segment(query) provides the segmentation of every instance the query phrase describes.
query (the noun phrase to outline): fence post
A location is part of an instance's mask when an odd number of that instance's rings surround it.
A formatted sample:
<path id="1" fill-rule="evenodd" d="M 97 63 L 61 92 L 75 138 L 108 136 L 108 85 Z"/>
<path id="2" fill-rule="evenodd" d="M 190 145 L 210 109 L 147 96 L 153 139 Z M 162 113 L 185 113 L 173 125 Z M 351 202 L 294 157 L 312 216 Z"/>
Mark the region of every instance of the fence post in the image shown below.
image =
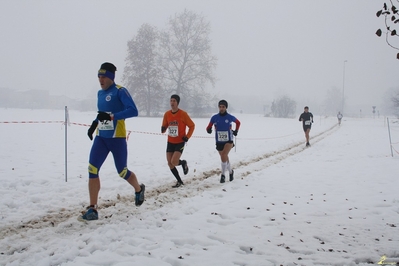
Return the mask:
<path id="1" fill-rule="evenodd" d="M 67 168 L 68 170 L 67 163 L 67 128 L 69 121 L 68 108 L 69 107 L 65 106 L 65 125 L 64 123 L 65 127 L 65 156 L 64 154 L 65 158 L 65 182 L 67 182 Z"/>
<path id="2" fill-rule="evenodd" d="M 391 139 L 390 128 L 389 123 L 389 119 L 387 116 L 387 122 L 388 128 L 389 138 L 391 153 L 392 158 L 393 156 L 392 144 Z"/>

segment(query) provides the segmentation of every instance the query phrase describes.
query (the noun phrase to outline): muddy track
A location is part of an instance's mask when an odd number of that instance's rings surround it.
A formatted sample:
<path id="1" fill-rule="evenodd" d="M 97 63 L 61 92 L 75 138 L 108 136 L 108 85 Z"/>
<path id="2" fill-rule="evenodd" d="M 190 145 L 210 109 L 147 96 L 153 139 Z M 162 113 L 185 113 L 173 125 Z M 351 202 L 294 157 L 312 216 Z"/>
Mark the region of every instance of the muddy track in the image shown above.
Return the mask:
<path id="1" fill-rule="evenodd" d="M 195 177 L 190 178 L 185 181 L 184 187 L 177 189 L 172 188 L 170 183 L 151 189 L 146 190 L 146 200 L 144 208 L 129 207 L 132 211 L 129 215 L 139 215 L 141 211 L 158 209 L 170 203 L 196 196 L 206 190 L 220 188 L 221 184 L 214 179 L 206 182 L 208 178 L 220 175 L 220 169 L 210 169 Z M 59 210 L 49 210 L 49 214 L 44 216 L 24 222 L 7 225 L 0 228 L 0 240 L 9 236 L 22 235 L 30 230 L 39 230 L 47 228 L 56 228 L 61 224 L 65 227 L 74 227 L 68 220 L 76 221 L 78 214 L 76 210 L 76 206 L 72 206 Z M 285 159 L 301 152 L 307 149 L 303 142 L 299 142 L 280 150 L 251 158 L 245 161 L 240 161 L 232 166 L 238 173 L 241 169 L 240 178 L 243 179 L 255 171 L 260 171 Z M 115 200 L 109 200 L 102 203 L 100 208 L 103 220 L 95 221 L 99 225 L 108 222 L 112 215 L 120 211 L 115 210 L 117 204 L 130 205 L 134 204 L 133 196 L 117 196 Z M 312 144 L 319 142 L 337 130 L 339 126 L 335 125 L 330 128 L 312 137 Z M 246 166 L 251 166 L 252 171 L 245 171 Z M 7 254 L 10 254 L 10 250 L 8 250 Z"/>

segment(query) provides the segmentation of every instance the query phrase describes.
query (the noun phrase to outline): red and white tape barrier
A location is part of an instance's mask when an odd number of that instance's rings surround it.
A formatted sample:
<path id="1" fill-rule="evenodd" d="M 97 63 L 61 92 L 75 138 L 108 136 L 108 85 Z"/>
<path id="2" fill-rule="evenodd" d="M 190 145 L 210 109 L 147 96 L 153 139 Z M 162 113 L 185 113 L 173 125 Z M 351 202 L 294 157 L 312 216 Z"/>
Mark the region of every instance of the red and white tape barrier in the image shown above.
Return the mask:
<path id="1" fill-rule="evenodd" d="M 0 124 L 15 124 L 19 123 L 24 124 L 31 124 L 50 123 L 60 123 L 65 124 L 65 121 L 0 121 Z M 160 136 L 164 136 L 167 134 L 163 133 L 159 133 L 142 131 L 128 130 L 127 131 L 127 138 L 128 140 L 131 133 L 142 134 L 156 135 Z M 274 139 L 283 138 L 298 134 L 299 133 L 294 133 L 292 134 L 275 137 L 254 138 L 240 138 L 240 140 L 269 140 Z M 69 124 L 80 126 L 90 127 L 92 125 L 83 123 L 70 122 Z M 213 136 L 192 136 L 192 138 L 197 138 L 212 139 L 215 137 Z"/>
<path id="2" fill-rule="evenodd" d="M 0 121 L 0 123 L 8 124 L 15 123 L 29 124 L 32 123 L 64 123 L 64 121 Z"/>

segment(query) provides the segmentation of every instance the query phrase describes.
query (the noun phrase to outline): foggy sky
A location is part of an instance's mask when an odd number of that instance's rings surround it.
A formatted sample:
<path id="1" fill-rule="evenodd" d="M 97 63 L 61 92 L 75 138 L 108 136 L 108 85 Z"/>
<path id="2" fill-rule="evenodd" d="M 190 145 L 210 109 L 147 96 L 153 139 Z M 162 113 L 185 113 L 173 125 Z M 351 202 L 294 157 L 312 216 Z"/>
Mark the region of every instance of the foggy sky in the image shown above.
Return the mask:
<path id="1" fill-rule="evenodd" d="M 344 89 L 346 105 L 361 106 L 379 105 L 386 90 L 399 86 L 397 51 L 386 45 L 384 38 L 378 38 L 374 32 L 379 28 L 384 29 L 384 20 L 374 15 L 385 2 L 374 0 L 303 0 L 299 1 L 265 0 L 195 0 L 118 0 L 52 1 L 48 0 L 20 1 L 5 0 L 0 10 L 0 31 L 1 35 L 0 50 L 0 87 L 18 91 L 42 89 L 50 90 L 52 95 L 64 95 L 74 98 L 96 97 L 95 93 L 99 88 L 96 72 L 104 61 L 113 62 L 118 68 L 115 82 L 120 83 L 127 53 L 127 42 L 132 38 L 143 23 L 148 23 L 162 30 L 170 17 L 187 9 L 203 15 L 211 24 L 212 52 L 218 59 L 216 74 L 218 80 L 215 87 L 208 89 L 223 98 L 235 95 L 249 96 L 254 95 L 268 103 L 277 97 L 286 94 L 294 98 L 301 107 L 310 103 L 322 104 L 326 96 L 326 91 L 333 88 Z M 343 79 L 345 59 L 345 84 Z"/>

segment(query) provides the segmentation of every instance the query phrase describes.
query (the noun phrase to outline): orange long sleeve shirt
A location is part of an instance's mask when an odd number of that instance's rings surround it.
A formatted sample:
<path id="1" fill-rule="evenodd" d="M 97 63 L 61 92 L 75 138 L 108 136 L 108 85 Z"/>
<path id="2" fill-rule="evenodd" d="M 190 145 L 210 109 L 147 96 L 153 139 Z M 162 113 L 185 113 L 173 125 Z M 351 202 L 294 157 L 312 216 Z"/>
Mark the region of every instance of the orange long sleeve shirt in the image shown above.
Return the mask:
<path id="1" fill-rule="evenodd" d="M 194 123 L 189 116 L 184 110 L 179 109 L 175 114 L 170 110 L 165 113 L 163 118 L 162 127 L 168 128 L 168 142 L 175 144 L 184 142 L 182 138 L 185 136 L 190 139 L 194 131 L 195 127 Z M 188 126 L 188 132 L 185 131 Z"/>

